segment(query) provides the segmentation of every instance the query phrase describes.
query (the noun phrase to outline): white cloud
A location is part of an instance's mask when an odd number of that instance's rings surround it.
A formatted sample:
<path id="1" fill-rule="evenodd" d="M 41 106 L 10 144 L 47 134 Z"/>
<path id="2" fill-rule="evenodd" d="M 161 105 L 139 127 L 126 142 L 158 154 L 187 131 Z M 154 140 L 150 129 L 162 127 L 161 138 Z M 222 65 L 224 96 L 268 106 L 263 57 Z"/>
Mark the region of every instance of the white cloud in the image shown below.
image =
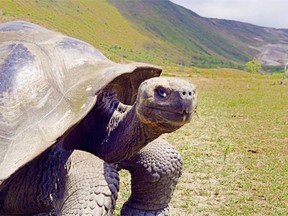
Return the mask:
<path id="1" fill-rule="evenodd" d="M 241 21 L 249 23 L 267 27 L 284 28 L 288 28 L 288 4 L 287 0 L 251 0 L 247 1 L 239 0 L 170 0 L 173 2 L 188 8 L 202 16 L 206 17 L 226 19 Z"/>

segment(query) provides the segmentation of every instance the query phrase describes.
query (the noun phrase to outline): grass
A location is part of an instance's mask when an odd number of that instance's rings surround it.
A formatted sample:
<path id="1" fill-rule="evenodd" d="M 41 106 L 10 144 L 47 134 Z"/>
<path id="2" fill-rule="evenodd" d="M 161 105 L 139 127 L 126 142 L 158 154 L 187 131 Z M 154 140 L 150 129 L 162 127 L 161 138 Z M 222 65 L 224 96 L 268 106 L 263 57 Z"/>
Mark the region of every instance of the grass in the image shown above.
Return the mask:
<path id="1" fill-rule="evenodd" d="M 280 86 L 281 75 L 277 74 L 271 75 L 252 75 L 237 70 L 225 69 L 201 70 L 183 68 L 182 72 L 171 67 L 167 69 L 166 75 L 173 76 L 177 75 L 198 85 L 199 97 L 198 117 L 195 116 L 192 122 L 172 134 L 163 136 L 178 149 L 184 160 L 183 174 L 178 184 L 170 206 L 172 215 L 288 215 L 288 182 L 287 178 L 288 166 L 288 80 Z M 119 200 L 116 214 L 117 216 L 121 205 L 129 195 L 129 175 L 123 173 Z"/>

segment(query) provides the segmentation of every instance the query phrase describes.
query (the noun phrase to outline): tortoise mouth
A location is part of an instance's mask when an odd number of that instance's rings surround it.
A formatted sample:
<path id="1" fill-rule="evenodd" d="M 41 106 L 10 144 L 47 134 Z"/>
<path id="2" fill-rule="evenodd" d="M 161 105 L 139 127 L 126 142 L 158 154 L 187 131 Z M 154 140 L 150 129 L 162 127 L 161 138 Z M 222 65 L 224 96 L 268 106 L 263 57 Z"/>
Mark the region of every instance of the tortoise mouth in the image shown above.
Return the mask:
<path id="1" fill-rule="evenodd" d="M 170 109 L 163 107 L 157 107 L 145 106 L 148 112 L 147 111 L 148 115 L 145 117 L 159 123 L 165 123 L 170 125 L 181 126 L 189 122 L 190 122 L 192 115 L 193 112 L 184 110 Z"/>

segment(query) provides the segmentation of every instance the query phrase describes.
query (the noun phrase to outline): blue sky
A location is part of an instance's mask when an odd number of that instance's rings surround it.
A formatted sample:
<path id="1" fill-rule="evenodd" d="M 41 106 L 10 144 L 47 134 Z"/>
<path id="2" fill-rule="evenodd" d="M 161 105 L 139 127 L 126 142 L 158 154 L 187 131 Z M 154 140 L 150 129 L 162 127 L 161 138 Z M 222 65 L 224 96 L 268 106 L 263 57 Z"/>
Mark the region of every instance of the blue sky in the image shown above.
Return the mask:
<path id="1" fill-rule="evenodd" d="M 175 3 L 190 9 L 195 12 L 201 16 L 206 17 L 226 19 L 235 20 L 249 23 L 265 27 L 284 28 L 288 29 L 288 0 L 251 0 L 247 1 L 243 0 L 169 0 Z"/>

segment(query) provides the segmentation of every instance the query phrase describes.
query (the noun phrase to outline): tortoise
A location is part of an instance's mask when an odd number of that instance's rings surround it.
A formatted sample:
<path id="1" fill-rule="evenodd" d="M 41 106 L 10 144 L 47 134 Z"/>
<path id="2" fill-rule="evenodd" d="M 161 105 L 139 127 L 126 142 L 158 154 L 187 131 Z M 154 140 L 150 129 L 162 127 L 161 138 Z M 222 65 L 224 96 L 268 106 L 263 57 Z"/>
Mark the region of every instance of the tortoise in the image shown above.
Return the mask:
<path id="1" fill-rule="evenodd" d="M 119 64 L 110 60 L 91 45 L 82 41 L 25 21 L 13 21 L 0 25 L 0 215 L 111 215 L 115 206 L 119 184 L 118 169 L 128 169 L 132 175 L 132 193 L 122 210 L 122 215 L 127 215 L 166 212 L 174 189 L 181 172 L 181 158 L 178 152 L 165 141 L 159 138 L 160 134 L 173 132 L 189 122 L 197 104 L 196 87 L 187 81 L 175 78 L 159 77 L 162 71 L 160 67 L 144 63 L 135 63 Z"/>

